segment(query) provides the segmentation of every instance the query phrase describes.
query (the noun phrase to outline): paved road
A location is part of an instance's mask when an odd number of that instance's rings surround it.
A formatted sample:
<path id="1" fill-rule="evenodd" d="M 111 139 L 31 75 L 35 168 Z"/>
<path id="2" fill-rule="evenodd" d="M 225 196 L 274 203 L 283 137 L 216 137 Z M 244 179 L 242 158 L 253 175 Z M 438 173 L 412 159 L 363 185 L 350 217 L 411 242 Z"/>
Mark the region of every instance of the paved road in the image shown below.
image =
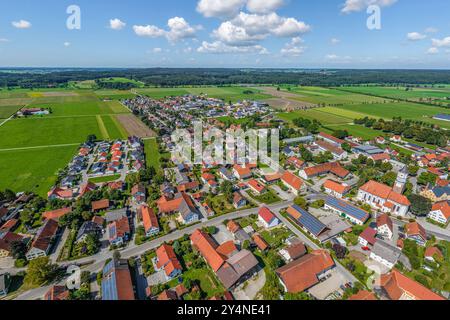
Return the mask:
<path id="1" fill-rule="evenodd" d="M 222 225 L 225 220 L 236 219 L 258 213 L 259 207 L 245 210 L 232 213 L 214 218 L 206 222 L 188 227 L 182 230 L 177 231 L 154 240 L 143 244 L 139 246 L 132 244 L 127 248 L 121 251 L 121 257 L 127 259 L 132 257 L 141 255 L 148 251 L 156 248 L 165 242 L 168 242 L 176 240 L 182 237 L 186 234 L 191 235 L 196 229 L 205 227 Z M 88 264 L 84 267 L 82 267 L 83 271 L 96 272 L 102 269 L 107 259 L 112 258 L 112 252 L 107 251 L 94 256 L 73 261 L 70 263 L 60 263 L 59 266 L 67 266 L 71 264 Z M 45 286 L 45 287 L 34 289 L 21 294 L 14 299 L 18 300 L 33 300 L 40 299 L 48 291 L 51 286 Z M 282 209 L 287 207 L 293 204 L 293 202 L 285 202 L 267 206 L 273 212 L 277 213 Z M 11 273 L 18 272 L 14 268 Z"/>

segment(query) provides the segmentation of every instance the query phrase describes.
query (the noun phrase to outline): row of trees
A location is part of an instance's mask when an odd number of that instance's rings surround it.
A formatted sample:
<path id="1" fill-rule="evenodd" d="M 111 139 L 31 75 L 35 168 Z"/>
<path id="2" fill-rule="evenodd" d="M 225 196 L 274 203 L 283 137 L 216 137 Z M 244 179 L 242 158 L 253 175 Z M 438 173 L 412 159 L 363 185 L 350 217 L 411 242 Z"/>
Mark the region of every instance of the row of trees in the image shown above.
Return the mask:
<path id="1" fill-rule="evenodd" d="M 450 132 L 438 128 L 431 124 L 425 122 L 408 120 L 402 120 L 402 118 L 395 118 L 391 121 L 386 121 L 383 119 L 377 119 L 367 117 L 359 119 L 354 119 L 354 124 L 363 125 L 372 129 L 403 136 L 404 138 L 413 139 L 419 142 L 424 142 L 428 144 L 443 147 L 447 146 L 447 142 L 450 136 Z"/>

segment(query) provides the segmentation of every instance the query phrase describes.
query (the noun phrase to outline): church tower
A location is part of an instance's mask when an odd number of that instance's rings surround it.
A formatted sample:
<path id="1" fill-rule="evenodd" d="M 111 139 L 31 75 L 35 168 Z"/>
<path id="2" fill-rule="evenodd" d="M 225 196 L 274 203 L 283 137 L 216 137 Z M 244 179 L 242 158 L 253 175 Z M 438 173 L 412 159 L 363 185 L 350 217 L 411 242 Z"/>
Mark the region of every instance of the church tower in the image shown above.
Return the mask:
<path id="1" fill-rule="evenodd" d="M 406 166 L 401 170 L 400 170 L 397 176 L 393 189 L 394 192 L 401 194 L 405 191 L 406 184 L 408 180 L 408 171 Z"/>

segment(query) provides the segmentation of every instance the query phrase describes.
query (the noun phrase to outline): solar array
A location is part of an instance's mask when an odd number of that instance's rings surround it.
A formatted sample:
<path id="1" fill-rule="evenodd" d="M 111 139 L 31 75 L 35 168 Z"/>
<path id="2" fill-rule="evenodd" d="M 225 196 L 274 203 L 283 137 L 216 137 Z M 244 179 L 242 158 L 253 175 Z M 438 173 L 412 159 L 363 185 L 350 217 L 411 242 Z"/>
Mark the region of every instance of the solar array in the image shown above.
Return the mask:
<path id="1" fill-rule="evenodd" d="M 344 201 L 333 197 L 327 197 L 326 200 L 326 205 L 327 205 L 336 209 L 358 220 L 365 222 L 369 217 L 369 213 L 363 210 Z"/>
<path id="2" fill-rule="evenodd" d="M 297 221 L 312 234 L 317 237 L 328 227 L 324 224 L 318 219 L 310 213 L 308 212 L 296 205 L 291 206 L 302 215 L 300 217 Z"/>
<path id="3" fill-rule="evenodd" d="M 101 286 L 102 294 L 102 300 L 106 300 L 109 301 L 114 300 L 118 300 L 118 295 L 116 279 L 115 272 L 114 264 L 114 260 L 112 260 L 104 267 L 103 272 L 103 278 Z"/>

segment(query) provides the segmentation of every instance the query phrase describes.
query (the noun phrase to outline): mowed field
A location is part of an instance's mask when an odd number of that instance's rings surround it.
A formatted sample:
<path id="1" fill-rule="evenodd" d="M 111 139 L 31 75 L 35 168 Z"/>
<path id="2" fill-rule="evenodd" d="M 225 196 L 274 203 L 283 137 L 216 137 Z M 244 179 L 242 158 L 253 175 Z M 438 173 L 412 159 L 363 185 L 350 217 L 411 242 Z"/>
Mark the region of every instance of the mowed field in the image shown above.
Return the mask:
<path id="1" fill-rule="evenodd" d="M 136 92 L 140 94 L 146 95 L 155 99 L 160 99 L 169 96 L 176 96 L 190 94 L 198 95 L 205 94 L 212 98 L 222 99 L 226 101 L 236 102 L 241 100 L 263 100 L 271 98 L 273 96 L 263 93 L 263 90 L 254 88 L 242 87 L 215 87 L 190 87 L 168 88 L 153 88 L 137 89 Z"/>
<path id="2" fill-rule="evenodd" d="M 385 97 L 389 97 L 397 99 L 410 99 L 415 100 L 431 98 L 443 98 L 450 97 L 450 88 L 447 86 L 436 86 L 432 88 L 413 88 L 409 90 L 404 87 L 391 87 L 369 86 L 357 86 L 353 87 L 343 87 L 340 89 L 359 93 L 373 95 Z M 447 102 L 450 103 L 450 100 Z"/>
<path id="3" fill-rule="evenodd" d="M 0 106 L 0 115 L 8 117 L 24 106 L 46 108 L 51 108 L 52 113 L 48 115 L 13 119 L 8 121 L 0 120 L 0 152 L 0 189 L 10 188 L 16 191 L 34 191 L 44 196 L 54 182 L 56 172 L 66 166 L 78 147 L 89 135 L 94 134 L 99 139 L 111 139 L 126 138 L 129 134 L 118 120 L 117 116 L 130 114 L 117 100 L 105 101 L 92 90 L 58 90 L 60 91 L 28 92 L 20 92 L 20 96 L 24 94 L 33 96 L 30 101 L 14 108 L 12 106 L 8 107 L 9 111 Z M 11 94 L 7 95 L 0 95 L 0 102 L 3 100 L 20 99 Z"/>

